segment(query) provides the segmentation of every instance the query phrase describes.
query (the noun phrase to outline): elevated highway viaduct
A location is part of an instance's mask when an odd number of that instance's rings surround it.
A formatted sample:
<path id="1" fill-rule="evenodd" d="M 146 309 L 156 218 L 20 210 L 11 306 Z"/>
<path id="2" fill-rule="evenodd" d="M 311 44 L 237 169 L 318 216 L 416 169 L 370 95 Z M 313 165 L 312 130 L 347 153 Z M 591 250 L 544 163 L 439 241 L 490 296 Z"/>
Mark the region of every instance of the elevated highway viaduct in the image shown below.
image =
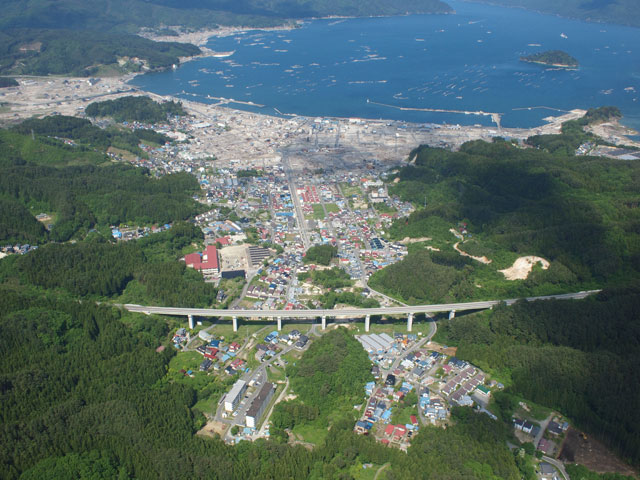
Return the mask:
<path id="1" fill-rule="evenodd" d="M 415 314 L 449 312 L 449 318 L 454 318 L 455 312 L 490 309 L 501 303 L 511 305 L 520 300 L 532 301 L 545 300 L 560 300 L 583 299 L 588 296 L 599 292 L 600 290 L 581 291 L 581 292 L 547 296 L 529 297 L 521 299 L 511 299 L 443 304 L 365 308 L 325 309 L 291 310 L 259 310 L 194 308 L 146 306 L 131 304 L 121 305 L 128 311 L 141 313 L 177 316 L 187 316 L 190 330 L 194 328 L 194 317 L 208 317 L 231 318 L 234 332 L 238 330 L 238 319 L 245 318 L 271 319 L 276 321 L 278 330 L 282 328 L 282 318 L 295 319 L 299 318 L 308 319 L 321 318 L 322 329 L 326 328 L 328 318 L 365 318 L 365 331 L 369 331 L 371 316 L 378 315 L 407 315 L 407 331 L 411 331 Z"/>

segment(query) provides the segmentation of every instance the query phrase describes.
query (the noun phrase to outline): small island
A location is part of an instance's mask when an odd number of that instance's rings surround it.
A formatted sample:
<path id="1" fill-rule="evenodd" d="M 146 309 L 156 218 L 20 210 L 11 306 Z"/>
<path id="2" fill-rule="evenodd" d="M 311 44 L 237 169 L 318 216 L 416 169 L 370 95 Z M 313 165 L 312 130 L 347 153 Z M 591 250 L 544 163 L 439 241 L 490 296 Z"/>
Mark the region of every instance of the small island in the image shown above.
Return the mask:
<path id="1" fill-rule="evenodd" d="M 521 57 L 520 60 L 525 62 L 536 63 L 550 66 L 566 68 L 577 68 L 579 65 L 579 61 L 564 51 L 556 50 L 552 50 Z"/>

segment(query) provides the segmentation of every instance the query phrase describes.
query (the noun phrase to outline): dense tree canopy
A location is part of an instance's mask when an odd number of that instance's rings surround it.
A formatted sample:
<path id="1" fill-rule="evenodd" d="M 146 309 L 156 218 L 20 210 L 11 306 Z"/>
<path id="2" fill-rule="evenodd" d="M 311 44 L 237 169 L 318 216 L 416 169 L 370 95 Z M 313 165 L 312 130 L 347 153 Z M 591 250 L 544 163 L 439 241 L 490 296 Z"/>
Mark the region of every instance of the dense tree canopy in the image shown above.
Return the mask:
<path id="1" fill-rule="evenodd" d="M 103 31 L 78 31 L 59 29 L 12 28 L 0 31 L 0 72 L 15 74 L 47 75 L 51 74 L 83 76 L 95 75 L 100 71 L 100 67 L 106 65 L 124 72 L 118 65 L 118 58 L 138 58 L 144 60 L 149 68 L 155 69 L 168 67 L 179 62 L 179 57 L 196 55 L 200 53 L 200 49 L 194 45 L 169 42 L 156 42 L 133 35 L 107 33 Z M 140 64 L 131 64 L 129 69 L 134 70 L 142 68 Z M 64 19 L 53 17 L 52 21 L 59 22 Z M 22 19 L 30 18 L 22 11 Z M 25 44 L 33 48 L 24 49 Z"/>
<path id="2" fill-rule="evenodd" d="M 307 251 L 304 258 L 304 263 L 314 263 L 322 265 L 329 265 L 332 259 L 337 257 L 337 247 L 332 246 L 328 244 L 318 245 L 310 247 Z"/>
<path id="3" fill-rule="evenodd" d="M 0 241 L 16 241 L 38 243 L 48 240 L 65 241 L 80 233 L 85 234 L 94 227 L 133 223 L 138 225 L 161 224 L 187 219 L 198 212 L 200 208 L 191 197 L 199 188 L 197 181 L 192 175 L 181 173 L 153 179 L 147 170 L 118 164 L 95 166 L 105 158 L 94 152 L 68 146 L 56 140 L 52 142 L 45 138 L 31 139 L 29 135 L 0 131 L 0 201 L 5 207 L 0 214 Z M 33 129 L 47 134 L 72 135 L 79 131 L 94 132 L 98 143 L 103 131 L 86 121 L 69 117 L 58 117 L 51 121 L 46 119 L 25 122 L 16 129 L 21 132 Z M 54 228 L 48 234 L 25 207 L 36 209 L 35 214 L 45 211 L 55 214 Z M 88 138 L 82 134 L 78 134 L 83 140 Z"/>
<path id="4" fill-rule="evenodd" d="M 567 156 L 530 148 L 521 148 L 497 139 L 493 144 L 480 141 L 465 143 L 458 152 L 422 146 L 411 154 L 414 164 L 402 168 L 397 176 L 399 183 L 390 184 L 390 192 L 421 207 L 407 218 L 397 220 L 388 231 L 391 238 L 418 237 L 434 237 L 441 252 L 420 250 L 414 246 L 406 259 L 372 276 L 371 285 L 409 301 L 479 298 L 506 298 L 534 293 L 550 293 L 577 289 L 640 278 L 640 212 L 637 208 L 637 192 L 640 187 L 640 164 L 604 158 Z M 506 282 L 497 269 L 509 267 L 518 256 L 539 255 L 551 263 L 549 270 L 535 270 L 526 281 Z M 459 249 L 480 257 L 485 255 L 493 262 L 489 265 L 467 259 L 454 263 L 442 254 L 457 254 L 452 250 L 455 241 Z M 463 228 L 474 237 L 455 238 L 449 230 Z M 593 122 L 602 116 L 595 110 L 591 115 Z M 582 129 L 577 123 L 565 127 Z M 564 143 L 566 135 L 555 136 Z M 422 281 L 415 282 L 416 274 Z"/>
<path id="5" fill-rule="evenodd" d="M 640 462 L 640 379 L 638 375 L 640 360 L 637 346 L 640 341 L 640 292 L 636 289 L 606 291 L 593 298 L 581 301 L 543 301 L 531 303 L 523 302 L 511 307 L 498 308 L 491 313 L 460 318 L 446 323 L 439 328 L 440 340 L 459 347 L 457 356 L 498 372 L 512 383 L 506 393 L 519 395 L 567 414 L 578 426 L 598 437 L 636 465 Z"/>
<path id="6" fill-rule="evenodd" d="M 161 123 L 166 121 L 168 116 L 181 116 L 186 114 L 180 103 L 172 101 L 166 102 L 161 104 L 145 96 L 134 97 L 133 95 L 112 100 L 91 103 L 85 110 L 86 115 L 93 117 L 111 117 L 116 121 L 120 122 L 127 121 L 134 121 L 152 123 Z"/>
<path id="7" fill-rule="evenodd" d="M 111 128 L 103 129 L 93 125 L 89 120 L 69 116 L 55 115 L 39 119 L 29 119 L 16 126 L 12 130 L 25 135 L 34 134 L 43 136 L 73 140 L 77 143 L 92 148 L 97 148 L 105 151 L 110 147 L 117 147 L 141 155 L 145 155 L 138 145 L 144 140 L 163 144 L 171 139 L 152 130 L 138 129 L 132 131 L 120 128 Z M 164 121 L 168 112 L 174 112 L 180 106 L 173 104 L 165 109 L 158 106 L 157 109 L 151 106 L 147 109 L 141 106 L 140 117 Z M 91 104 L 88 108 L 96 104 Z"/>

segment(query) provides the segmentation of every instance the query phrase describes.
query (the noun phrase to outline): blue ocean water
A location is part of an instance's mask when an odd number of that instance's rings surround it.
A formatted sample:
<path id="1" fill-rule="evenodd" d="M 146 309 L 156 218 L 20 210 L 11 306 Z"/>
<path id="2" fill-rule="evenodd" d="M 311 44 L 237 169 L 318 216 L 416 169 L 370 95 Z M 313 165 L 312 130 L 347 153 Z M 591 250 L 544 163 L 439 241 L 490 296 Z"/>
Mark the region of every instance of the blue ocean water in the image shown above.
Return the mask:
<path id="1" fill-rule="evenodd" d="M 617 105 L 625 116 L 623 123 L 640 130 L 640 30 L 616 25 L 588 23 L 516 9 L 452 1 L 456 15 L 418 15 L 395 17 L 313 20 L 291 31 L 252 31 L 210 40 L 207 46 L 216 51 L 236 51 L 228 58 L 202 58 L 182 65 L 177 70 L 138 76 L 131 83 L 153 92 L 209 103 L 216 102 L 209 97 L 223 97 L 263 105 L 259 107 L 236 104 L 230 106 L 264 113 L 394 119 L 420 123 L 425 122 L 491 125 L 491 117 L 469 114 L 399 110 L 406 108 L 493 112 L 502 114 L 502 125 L 508 127 L 530 127 L 542 124 L 544 117 L 572 109 Z M 552 49 L 564 50 L 579 60 L 579 70 L 563 70 L 521 62 L 520 56 Z"/>

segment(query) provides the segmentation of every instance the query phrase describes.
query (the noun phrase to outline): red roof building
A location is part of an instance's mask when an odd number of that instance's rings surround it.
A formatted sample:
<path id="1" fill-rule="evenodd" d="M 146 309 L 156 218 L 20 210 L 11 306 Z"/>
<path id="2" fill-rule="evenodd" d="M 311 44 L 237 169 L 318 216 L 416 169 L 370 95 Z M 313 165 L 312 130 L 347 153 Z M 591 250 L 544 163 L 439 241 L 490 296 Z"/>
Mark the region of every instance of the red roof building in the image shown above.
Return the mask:
<path id="1" fill-rule="evenodd" d="M 193 268 L 206 274 L 216 274 L 220 272 L 217 248 L 213 245 L 208 245 L 202 254 L 196 253 L 185 255 L 185 262 L 187 266 Z"/>

